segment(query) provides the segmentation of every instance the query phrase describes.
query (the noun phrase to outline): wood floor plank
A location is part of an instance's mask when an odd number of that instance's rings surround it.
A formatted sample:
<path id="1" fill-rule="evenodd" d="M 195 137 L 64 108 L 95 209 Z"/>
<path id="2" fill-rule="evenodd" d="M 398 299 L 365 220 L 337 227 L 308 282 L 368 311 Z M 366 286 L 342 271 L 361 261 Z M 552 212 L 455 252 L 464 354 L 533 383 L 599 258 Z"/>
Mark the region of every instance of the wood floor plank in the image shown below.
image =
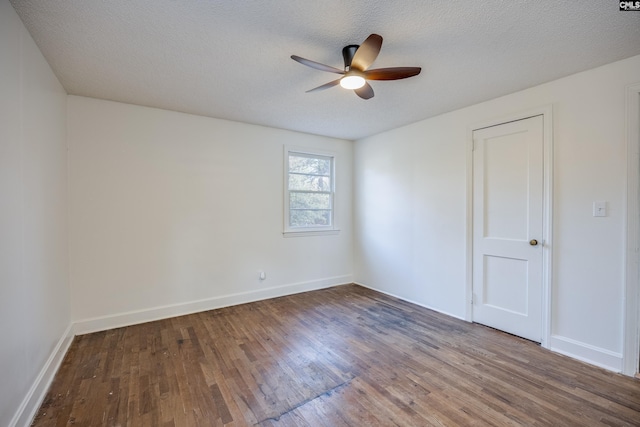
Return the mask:
<path id="1" fill-rule="evenodd" d="M 32 425 L 37 426 L 148 426 L 177 427 L 224 426 L 231 427 L 346 426 L 640 426 L 640 380 L 615 374 L 542 349 L 534 343 L 475 324 L 470 324 L 352 284 L 75 337 Z"/>

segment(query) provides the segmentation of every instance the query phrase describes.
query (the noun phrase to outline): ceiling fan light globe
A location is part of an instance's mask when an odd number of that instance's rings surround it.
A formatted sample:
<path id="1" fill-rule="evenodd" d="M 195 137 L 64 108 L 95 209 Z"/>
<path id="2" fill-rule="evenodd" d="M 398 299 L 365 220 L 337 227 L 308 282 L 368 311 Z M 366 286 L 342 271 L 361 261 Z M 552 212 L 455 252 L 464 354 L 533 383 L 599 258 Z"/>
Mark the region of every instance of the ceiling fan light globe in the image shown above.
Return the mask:
<path id="1" fill-rule="evenodd" d="M 365 85 L 365 80 L 362 76 L 356 75 L 347 75 L 340 80 L 340 84 L 342 88 L 349 89 L 359 89 Z"/>

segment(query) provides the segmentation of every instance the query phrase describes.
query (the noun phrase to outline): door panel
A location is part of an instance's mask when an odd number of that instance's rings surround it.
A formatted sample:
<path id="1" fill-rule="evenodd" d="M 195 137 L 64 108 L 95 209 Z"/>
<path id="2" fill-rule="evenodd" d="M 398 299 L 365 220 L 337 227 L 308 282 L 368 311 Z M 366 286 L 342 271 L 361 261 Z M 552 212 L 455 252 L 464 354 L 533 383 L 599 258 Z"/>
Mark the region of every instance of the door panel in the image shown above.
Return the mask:
<path id="1" fill-rule="evenodd" d="M 543 214 L 543 116 L 539 116 L 474 131 L 473 182 L 473 321 L 539 342 L 542 335 L 542 244 Z M 538 245 L 531 245 L 532 240 L 538 241 Z"/>
<path id="2" fill-rule="evenodd" d="M 493 256 L 484 256 L 484 280 L 485 284 L 484 291 L 484 304 L 489 306 L 525 316 L 528 314 L 527 299 L 528 286 L 511 286 L 512 283 L 511 278 L 527 277 L 528 273 L 528 261 L 526 260 Z"/>
<path id="3" fill-rule="evenodd" d="M 528 201 L 527 186 L 528 176 L 525 172 L 528 167 L 528 156 L 526 142 L 520 133 L 498 136 L 484 141 L 484 206 L 485 220 L 484 237 L 489 238 L 526 239 L 528 232 L 528 214 L 527 209 Z"/>

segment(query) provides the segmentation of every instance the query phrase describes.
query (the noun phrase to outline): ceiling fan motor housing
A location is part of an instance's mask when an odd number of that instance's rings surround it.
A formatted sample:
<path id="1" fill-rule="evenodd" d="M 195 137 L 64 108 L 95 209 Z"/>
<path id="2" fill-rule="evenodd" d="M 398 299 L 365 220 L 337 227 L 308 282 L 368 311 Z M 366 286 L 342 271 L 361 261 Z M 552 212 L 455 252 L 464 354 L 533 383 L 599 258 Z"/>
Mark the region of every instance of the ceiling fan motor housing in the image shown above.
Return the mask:
<path id="1" fill-rule="evenodd" d="M 344 61 L 345 71 L 349 71 L 350 69 L 351 63 L 354 56 L 356 52 L 359 47 L 359 45 L 347 45 L 349 46 L 345 46 L 342 50 L 342 53 Z"/>

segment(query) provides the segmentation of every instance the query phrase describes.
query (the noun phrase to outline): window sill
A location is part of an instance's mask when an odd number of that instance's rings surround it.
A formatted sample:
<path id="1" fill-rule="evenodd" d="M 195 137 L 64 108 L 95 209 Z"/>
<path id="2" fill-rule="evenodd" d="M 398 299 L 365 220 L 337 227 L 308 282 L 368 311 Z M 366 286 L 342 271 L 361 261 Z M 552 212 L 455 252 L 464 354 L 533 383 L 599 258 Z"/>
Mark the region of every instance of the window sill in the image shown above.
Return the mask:
<path id="1" fill-rule="evenodd" d="M 329 230 L 320 230 L 298 231 L 283 231 L 283 237 L 287 238 L 292 237 L 300 237 L 315 236 L 332 235 L 336 235 L 340 233 L 340 229 L 333 229 Z"/>

